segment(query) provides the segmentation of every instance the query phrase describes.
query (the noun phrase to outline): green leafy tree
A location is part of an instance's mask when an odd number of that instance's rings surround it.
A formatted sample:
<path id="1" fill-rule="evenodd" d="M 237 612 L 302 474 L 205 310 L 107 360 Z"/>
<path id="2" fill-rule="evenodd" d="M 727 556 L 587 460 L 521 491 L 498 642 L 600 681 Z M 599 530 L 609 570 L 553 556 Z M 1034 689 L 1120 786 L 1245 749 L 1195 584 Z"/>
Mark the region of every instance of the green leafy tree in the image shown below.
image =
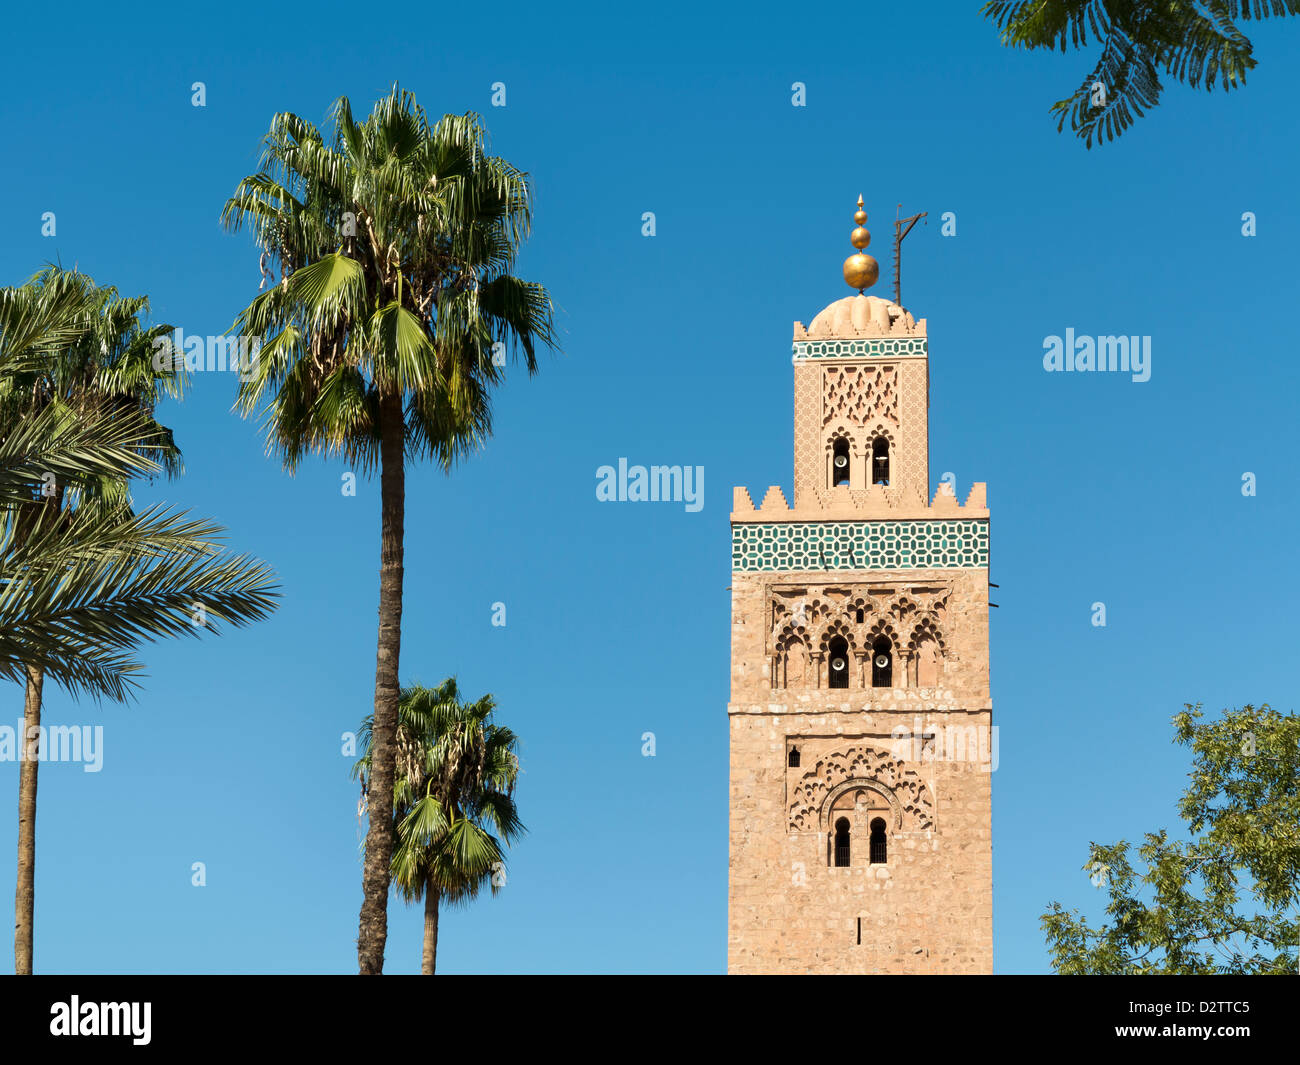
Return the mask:
<path id="1" fill-rule="evenodd" d="M 155 333 L 139 322 L 148 305 L 142 300 L 124 300 L 81 275 L 52 268 L 21 287 L 0 289 L 0 675 L 25 685 L 23 736 L 20 741 L 19 843 L 16 892 L 15 969 L 29 975 L 33 965 L 35 828 L 41 704 L 46 676 L 73 692 L 124 700 L 134 688 L 140 667 L 130 654 L 144 640 L 213 630 L 220 619 L 237 625 L 265 616 L 274 605 L 273 576 L 262 562 L 220 552 L 219 527 L 156 507 L 134 514 L 126 485 L 130 477 L 176 469 L 179 459 L 169 433 L 153 419 L 153 404 L 171 382 L 152 367 L 150 344 Z"/>
<path id="2" fill-rule="evenodd" d="M 1172 839 L 1166 830 L 1147 834 L 1134 862 L 1127 842 L 1092 846 L 1086 873 L 1108 893 L 1105 924 L 1092 929 L 1085 918 L 1054 903 L 1041 919 L 1055 970 L 1062 974 L 1280 974 L 1297 972 L 1299 922 L 1295 910 L 1300 894 L 1300 715 L 1279 713 L 1266 704 L 1225 712 L 1218 720 L 1204 721 L 1198 704 L 1174 717 L 1177 742 L 1192 748 L 1193 768 L 1178 810 L 1187 827 L 1187 839 Z"/>
<path id="3" fill-rule="evenodd" d="M 1010 48 L 1061 50 L 1088 48 L 1090 40 L 1100 45 L 1100 57 L 1072 95 L 1052 105 L 1061 132 L 1067 122 L 1087 147 L 1116 138 L 1159 101 L 1163 77 L 1209 91 L 1221 86 L 1225 91 L 1245 85 L 1247 72 L 1256 66 L 1252 45 L 1237 23 L 1300 14 L 1300 0 L 1165 0 L 1159 3 L 1136 0 L 992 0 L 983 7 L 984 16 L 999 26 L 1001 42 Z"/>
<path id="4" fill-rule="evenodd" d="M 256 365 L 240 391 L 240 410 L 265 414 L 269 444 L 291 472 L 309 452 L 342 459 L 356 470 L 379 473 L 381 530 L 371 809 L 388 809 L 393 796 L 403 584 L 405 471 L 407 461 L 432 457 L 445 471 L 491 433 L 490 390 L 501 380 L 507 354 L 521 356 L 530 374 L 536 370 L 538 346 L 554 344 L 551 301 L 543 287 L 512 275 L 517 252 L 531 225 L 531 190 L 528 176 L 485 151 L 485 132 L 478 115 L 447 115 L 432 125 L 411 94 L 396 87 L 358 124 L 346 97 L 334 104 L 330 139 L 297 114 L 281 113 L 272 118 L 258 174 L 243 178 L 222 214 L 228 229 L 249 226 L 278 279 L 239 314 L 234 330 L 263 341 Z M 382 973 L 392 837 L 386 818 L 371 819 L 366 839 L 357 946 L 361 974 Z"/>
<path id="5" fill-rule="evenodd" d="M 496 704 L 490 695 L 463 703 L 454 677 L 434 689 L 415 686 L 402 689 L 396 738 L 397 762 L 392 825 L 393 845 L 391 868 L 393 889 L 407 902 L 424 901 L 423 975 L 435 973 L 440 904 L 471 902 L 486 884 L 494 894 L 504 881 L 504 847 L 523 832 L 513 795 L 518 772 L 517 737 L 508 729 L 490 721 Z M 363 799 L 369 804 L 373 746 L 373 716 L 367 717 L 360 728 L 362 755 L 352 773 L 362 781 Z"/>

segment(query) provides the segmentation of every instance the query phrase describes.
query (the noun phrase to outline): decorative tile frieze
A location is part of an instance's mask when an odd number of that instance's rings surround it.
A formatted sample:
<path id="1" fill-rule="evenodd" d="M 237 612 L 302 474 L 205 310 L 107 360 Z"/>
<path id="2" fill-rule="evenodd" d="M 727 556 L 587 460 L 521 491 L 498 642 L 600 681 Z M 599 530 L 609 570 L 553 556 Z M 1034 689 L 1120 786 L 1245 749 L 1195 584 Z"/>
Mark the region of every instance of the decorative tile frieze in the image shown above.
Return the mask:
<path id="1" fill-rule="evenodd" d="M 988 568 L 989 532 L 986 520 L 737 523 L 732 526 L 733 571 L 748 572 L 976 568 Z"/>
<path id="2" fill-rule="evenodd" d="M 927 356 L 928 352 L 928 339 L 914 338 L 888 338 L 865 340 L 845 340 L 841 339 L 801 341 L 793 343 L 793 356 L 795 360 L 821 358 Z"/>

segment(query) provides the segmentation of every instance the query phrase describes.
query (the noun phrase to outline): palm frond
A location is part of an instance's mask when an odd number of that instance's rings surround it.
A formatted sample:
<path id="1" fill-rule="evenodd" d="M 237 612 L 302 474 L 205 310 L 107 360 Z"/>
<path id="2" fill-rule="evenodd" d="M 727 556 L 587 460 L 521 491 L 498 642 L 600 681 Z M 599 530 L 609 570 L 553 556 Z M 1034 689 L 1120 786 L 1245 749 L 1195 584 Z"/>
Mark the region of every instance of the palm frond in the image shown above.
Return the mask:
<path id="1" fill-rule="evenodd" d="M 1051 106 L 1061 132 L 1067 123 L 1087 147 L 1117 138 L 1141 116 L 1160 102 L 1163 75 L 1194 88 L 1230 90 L 1245 85 L 1247 74 L 1256 67 L 1252 43 L 1235 22 L 1300 14 L 1300 0 L 1207 0 L 1201 3 L 1124 3 L 1102 0 L 989 0 L 982 13 L 998 27 L 1002 44 L 1012 48 L 1061 50 L 1083 49 L 1093 40 L 1101 45 L 1101 55 L 1073 94 Z M 1098 102 L 1097 85 L 1104 93 L 1104 102 Z"/>
<path id="2" fill-rule="evenodd" d="M 39 500 L 47 485 L 88 485 L 98 477 L 122 479 L 133 474 L 148 474 L 160 467 L 136 447 L 149 425 L 148 417 L 137 412 L 115 417 L 97 411 L 79 416 L 64 404 L 55 402 L 29 417 L 11 423 L 0 437 L 0 507 Z"/>
<path id="3" fill-rule="evenodd" d="M 168 636 L 195 636 L 219 631 L 219 621 L 238 626 L 269 616 L 278 597 L 273 573 L 265 564 L 246 555 L 233 555 L 218 548 L 219 526 L 153 507 L 142 514 L 92 511 L 51 517 L 20 537 L 12 514 L 0 528 L 0 676 L 21 681 L 23 665 L 36 666 L 74 694 L 102 694 L 119 701 L 128 697 L 141 666 L 130 655 L 140 643 Z"/>

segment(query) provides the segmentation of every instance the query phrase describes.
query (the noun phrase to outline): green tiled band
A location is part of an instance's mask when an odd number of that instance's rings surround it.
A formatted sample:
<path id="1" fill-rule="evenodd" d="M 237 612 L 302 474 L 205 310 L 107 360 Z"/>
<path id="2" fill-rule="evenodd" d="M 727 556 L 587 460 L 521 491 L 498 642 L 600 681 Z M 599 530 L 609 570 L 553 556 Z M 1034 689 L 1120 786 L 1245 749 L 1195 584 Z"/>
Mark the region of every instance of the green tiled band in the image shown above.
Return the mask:
<path id="1" fill-rule="evenodd" d="M 918 521 L 807 522 L 789 523 L 735 523 L 732 527 L 733 571 L 755 572 L 776 571 L 877 570 L 929 568 L 988 568 L 989 532 L 986 520 L 926 520 Z"/>
<path id="2" fill-rule="evenodd" d="M 928 355 L 928 342 L 926 338 L 888 338 L 871 340 L 824 340 L 797 342 L 793 343 L 793 355 L 795 359 L 806 358 L 823 358 Z"/>

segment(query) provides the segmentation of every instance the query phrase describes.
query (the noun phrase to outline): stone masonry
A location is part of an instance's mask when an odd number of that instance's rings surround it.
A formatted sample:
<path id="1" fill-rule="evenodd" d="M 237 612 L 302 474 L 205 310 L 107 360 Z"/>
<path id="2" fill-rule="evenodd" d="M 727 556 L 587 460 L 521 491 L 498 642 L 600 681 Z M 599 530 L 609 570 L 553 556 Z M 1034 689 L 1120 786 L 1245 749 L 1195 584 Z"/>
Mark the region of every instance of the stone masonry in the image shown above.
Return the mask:
<path id="1" fill-rule="evenodd" d="M 889 301 L 860 294 L 833 303 L 794 335 L 794 506 L 777 486 L 768 489 L 758 507 L 744 487 L 734 492 L 730 728 L 729 972 L 736 973 L 987 973 L 992 967 L 991 773 L 997 756 L 989 683 L 988 512 L 983 484 L 974 484 L 961 504 L 948 484 L 929 496 L 927 324 Z"/>

